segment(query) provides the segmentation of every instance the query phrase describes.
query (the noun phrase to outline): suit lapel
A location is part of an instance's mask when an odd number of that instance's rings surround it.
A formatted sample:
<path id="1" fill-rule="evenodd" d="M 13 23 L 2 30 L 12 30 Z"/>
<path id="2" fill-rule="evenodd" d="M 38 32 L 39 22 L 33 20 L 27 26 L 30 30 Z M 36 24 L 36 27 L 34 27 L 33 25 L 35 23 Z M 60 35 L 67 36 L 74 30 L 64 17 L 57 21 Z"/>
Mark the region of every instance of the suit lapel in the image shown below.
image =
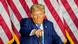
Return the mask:
<path id="1" fill-rule="evenodd" d="M 46 36 L 47 31 L 46 33 L 47 30 L 47 27 L 45 19 L 43 23 L 44 35 L 44 44 L 46 43 L 46 38 L 47 40 Z"/>
<path id="2" fill-rule="evenodd" d="M 32 26 L 31 24 L 32 29 L 37 29 L 37 27 L 31 18 L 31 22 Z"/>

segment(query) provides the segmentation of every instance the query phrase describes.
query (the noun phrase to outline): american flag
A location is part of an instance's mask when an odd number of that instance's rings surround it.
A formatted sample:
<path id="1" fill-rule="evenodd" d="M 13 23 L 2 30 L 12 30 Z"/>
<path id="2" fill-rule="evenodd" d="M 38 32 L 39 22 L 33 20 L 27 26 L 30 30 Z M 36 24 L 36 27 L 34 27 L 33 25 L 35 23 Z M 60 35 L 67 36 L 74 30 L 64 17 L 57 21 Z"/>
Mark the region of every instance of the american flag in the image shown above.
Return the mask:
<path id="1" fill-rule="evenodd" d="M 68 38 L 71 43 L 72 44 L 78 44 L 78 0 L 0 0 L 0 44 L 7 44 L 9 40 L 10 41 L 12 38 L 13 40 L 13 33 L 14 33 L 19 41 L 20 37 L 20 32 L 19 34 L 20 26 L 20 20 L 23 18 L 29 18 L 30 16 L 30 7 L 34 4 L 39 4 L 37 3 L 42 4 L 45 6 L 45 14 L 47 19 L 54 23 L 54 26 L 55 30 L 60 37 L 63 42 Z"/>

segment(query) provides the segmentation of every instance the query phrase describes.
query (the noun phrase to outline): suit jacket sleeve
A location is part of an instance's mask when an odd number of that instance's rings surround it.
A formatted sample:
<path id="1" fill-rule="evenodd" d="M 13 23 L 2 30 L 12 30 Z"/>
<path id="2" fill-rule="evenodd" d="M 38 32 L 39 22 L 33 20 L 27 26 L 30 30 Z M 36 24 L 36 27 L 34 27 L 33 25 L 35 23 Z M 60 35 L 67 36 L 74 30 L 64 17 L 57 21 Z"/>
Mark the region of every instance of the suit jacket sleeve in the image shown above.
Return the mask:
<path id="1" fill-rule="evenodd" d="M 60 38 L 57 34 L 54 29 L 53 22 L 52 25 L 51 24 L 52 27 L 50 32 L 51 32 L 52 38 L 53 38 L 53 44 L 63 44 L 62 40 Z M 52 31 L 52 32 L 51 31 Z"/>
<path id="2" fill-rule="evenodd" d="M 29 37 L 29 35 L 31 31 L 29 27 L 29 20 L 25 19 L 22 19 L 20 23 L 20 28 L 21 26 L 20 31 L 21 36 L 28 37 Z"/>

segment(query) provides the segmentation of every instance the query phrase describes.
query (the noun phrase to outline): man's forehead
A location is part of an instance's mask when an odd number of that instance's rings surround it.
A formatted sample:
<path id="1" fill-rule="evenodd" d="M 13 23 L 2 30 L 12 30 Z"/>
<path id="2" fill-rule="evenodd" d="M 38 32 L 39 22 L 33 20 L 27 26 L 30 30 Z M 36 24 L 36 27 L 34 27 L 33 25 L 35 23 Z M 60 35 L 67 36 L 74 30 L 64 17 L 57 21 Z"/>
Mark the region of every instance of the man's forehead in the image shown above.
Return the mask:
<path id="1" fill-rule="evenodd" d="M 34 10 L 35 11 L 39 10 L 45 12 L 45 10 L 44 5 L 39 4 L 35 4 L 31 6 L 31 14 Z"/>
<path id="2" fill-rule="evenodd" d="M 42 8 L 38 8 L 36 9 L 32 9 L 32 13 L 34 11 L 43 11 L 43 9 Z"/>

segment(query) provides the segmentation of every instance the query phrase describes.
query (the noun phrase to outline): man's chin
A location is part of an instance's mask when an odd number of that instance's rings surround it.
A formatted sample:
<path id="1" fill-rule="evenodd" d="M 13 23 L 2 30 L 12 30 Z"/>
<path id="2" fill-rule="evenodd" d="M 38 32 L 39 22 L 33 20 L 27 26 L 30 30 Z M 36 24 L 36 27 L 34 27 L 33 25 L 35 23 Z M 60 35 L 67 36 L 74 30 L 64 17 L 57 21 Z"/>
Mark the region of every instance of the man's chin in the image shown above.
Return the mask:
<path id="1" fill-rule="evenodd" d="M 42 22 L 36 22 L 36 24 L 42 24 Z"/>

